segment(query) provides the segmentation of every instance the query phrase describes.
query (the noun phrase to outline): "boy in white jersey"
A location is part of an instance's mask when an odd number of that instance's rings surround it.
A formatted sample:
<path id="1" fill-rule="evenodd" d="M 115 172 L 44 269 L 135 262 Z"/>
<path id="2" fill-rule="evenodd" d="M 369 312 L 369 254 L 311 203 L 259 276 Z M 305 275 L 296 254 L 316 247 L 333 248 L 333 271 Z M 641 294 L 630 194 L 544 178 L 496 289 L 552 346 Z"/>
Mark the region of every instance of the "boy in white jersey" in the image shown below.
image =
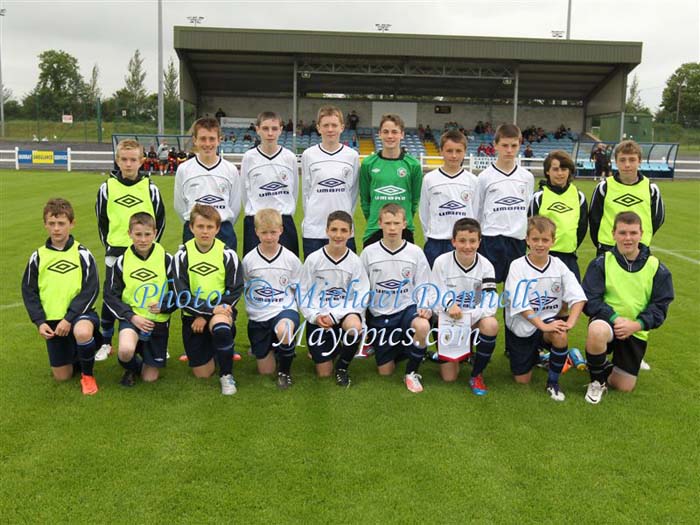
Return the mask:
<path id="1" fill-rule="evenodd" d="M 196 204 L 190 212 L 190 224 L 194 237 L 176 253 L 174 263 L 174 283 L 177 294 L 178 305 L 182 310 L 182 335 L 185 352 L 194 376 L 200 378 L 209 378 L 215 372 L 215 362 L 219 363 L 219 377 L 222 395 L 234 395 L 237 390 L 232 371 L 232 362 L 234 355 L 236 304 L 243 290 L 243 282 L 237 254 L 216 238 L 221 222 L 218 212 L 211 206 Z"/>
<path id="2" fill-rule="evenodd" d="M 498 160 L 479 174 L 477 192 L 478 198 L 479 220 L 482 231 L 482 240 L 479 250 L 494 266 L 497 282 L 504 282 L 511 262 L 525 254 L 525 241 L 527 225 L 527 210 L 530 197 L 534 190 L 534 177 L 529 171 L 517 165 L 516 161 L 521 139 L 520 129 L 515 124 L 502 124 L 496 131 L 494 141 Z"/>
<path id="3" fill-rule="evenodd" d="M 346 211 L 338 210 L 328 215 L 326 233 L 330 243 L 306 257 L 303 267 L 298 296 L 299 306 L 307 322 L 306 331 L 307 343 L 319 377 L 329 377 L 333 371 L 333 360 L 337 357 L 335 368 L 336 385 L 348 388 L 351 383 L 348 373 L 348 368 L 362 339 L 362 317 L 364 310 L 361 299 L 369 294 L 369 282 L 359 257 L 346 246 L 347 240 L 352 236 L 353 228 L 352 218 Z"/>
<path id="4" fill-rule="evenodd" d="M 304 214 L 302 225 L 302 241 L 305 258 L 328 243 L 325 232 L 326 224 L 324 218 L 334 210 L 342 210 L 353 216 L 359 188 L 359 155 L 355 150 L 340 144 L 340 136 L 344 129 L 343 115 L 339 108 L 332 106 L 322 106 L 317 113 L 317 128 L 321 136 L 322 143 L 308 148 L 302 153 L 302 199 Z M 356 252 L 355 240 L 352 236 L 346 244 L 352 251 Z"/>
<path id="5" fill-rule="evenodd" d="M 496 286 L 493 266 L 486 258 L 477 254 L 481 236 L 479 222 L 470 218 L 461 218 L 453 225 L 452 242 L 454 251 L 440 255 L 435 261 L 432 271 L 432 283 L 438 287 L 440 298 L 446 298 L 454 294 L 456 298 L 451 304 L 438 303 L 436 312 L 443 310 L 454 319 L 459 319 L 466 315 L 470 315 L 471 327 L 479 330 L 475 356 L 469 384 L 473 394 L 482 396 L 489 392 L 483 380 L 483 372 L 490 360 L 495 347 L 498 330 L 498 322 L 494 316 L 498 305 L 495 299 Z M 446 361 L 441 363 L 440 371 L 443 380 L 449 382 L 456 381 L 459 373 L 459 362 Z"/>
<path id="6" fill-rule="evenodd" d="M 295 301 L 295 289 L 300 279 L 302 266 L 297 256 L 279 243 L 283 230 L 282 216 L 277 210 L 268 208 L 259 210 L 255 214 L 255 232 L 261 242 L 243 258 L 243 274 L 246 287 L 246 308 L 248 315 L 248 332 L 252 353 L 256 356 L 258 373 L 265 375 L 274 374 L 277 367 L 277 386 L 281 389 L 288 389 L 292 384 L 291 365 L 295 355 L 295 344 L 294 335 L 300 323 Z"/>
<path id="7" fill-rule="evenodd" d="M 174 209 L 184 223 L 183 230 L 183 244 L 194 237 L 189 225 L 189 213 L 195 204 L 202 204 L 214 207 L 221 217 L 221 226 L 217 237 L 233 250 L 237 250 L 237 240 L 234 227 L 240 213 L 242 186 L 238 171 L 234 164 L 223 159 L 216 153 L 220 143 L 220 129 L 218 119 L 211 117 L 205 117 L 197 120 L 193 125 L 193 144 L 197 152 L 195 156 L 179 166 L 175 175 L 174 198 Z"/>
<path id="8" fill-rule="evenodd" d="M 539 216 L 529 218 L 527 225 L 527 244 L 530 249 L 529 254 L 513 261 L 509 269 L 503 293 L 508 299 L 505 312 L 506 324 L 506 348 L 515 382 L 522 384 L 530 383 L 533 367 L 539 360 L 538 349 L 542 343 L 551 344 L 546 391 L 554 401 L 564 401 L 565 397 L 558 382 L 568 354 L 568 332 L 575 326 L 586 302 L 586 297 L 577 279 L 561 260 L 548 254 L 555 240 L 556 226 L 549 218 Z M 557 317 L 564 303 L 568 303 L 569 313 L 567 319 Z"/>
<path id="9" fill-rule="evenodd" d="M 422 392 L 421 376 L 417 372 L 425 354 L 432 313 L 430 309 L 416 304 L 416 288 L 423 283 L 429 283 L 431 279 L 430 268 L 422 250 L 415 245 L 401 238 L 406 224 L 406 215 L 403 207 L 394 203 L 383 205 L 379 212 L 378 222 L 383 239 L 366 247 L 361 254 L 361 259 L 370 281 L 370 288 L 372 296 L 367 313 L 368 343 L 373 344 L 379 374 L 383 376 L 392 375 L 397 361 L 407 358 L 404 381 L 409 391 L 416 393 Z"/>
<path id="10" fill-rule="evenodd" d="M 467 140 L 464 134 L 458 130 L 449 130 L 440 137 L 440 147 L 443 158 L 443 166 L 424 175 L 419 206 L 419 214 L 425 238 L 424 252 L 431 267 L 438 256 L 453 250 L 453 224 L 460 218 L 476 218 L 479 211 L 475 208 L 476 200 L 476 189 L 478 184 L 476 176 L 462 167 L 467 147 Z"/>
<path id="11" fill-rule="evenodd" d="M 296 154 L 278 144 L 278 140 L 283 128 L 283 122 L 279 114 L 267 110 L 258 115 L 255 128 L 260 140 L 260 144 L 244 153 L 241 164 L 241 178 L 243 183 L 244 221 L 244 256 L 250 252 L 259 242 L 254 223 L 254 217 L 258 210 L 266 208 L 276 209 L 282 214 L 283 230 L 281 234 L 280 243 L 298 257 L 298 240 L 294 218 L 298 193 L 298 172 Z"/>

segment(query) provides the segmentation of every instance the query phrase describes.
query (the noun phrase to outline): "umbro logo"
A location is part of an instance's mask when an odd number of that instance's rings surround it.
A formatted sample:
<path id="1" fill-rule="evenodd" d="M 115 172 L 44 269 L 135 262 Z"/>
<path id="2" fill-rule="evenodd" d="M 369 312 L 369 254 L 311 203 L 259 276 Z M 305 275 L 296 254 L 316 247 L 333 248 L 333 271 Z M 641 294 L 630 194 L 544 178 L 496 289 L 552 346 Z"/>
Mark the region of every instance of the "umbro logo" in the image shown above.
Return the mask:
<path id="1" fill-rule="evenodd" d="M 208 194 L 197 199 L 196 200 L 195 202 L 206 205 L 213 205 L 216 203 L 223 202 L 224 200 L 223 198 L 218 196 Z"/>
<path id="2" fill-rule="evenodd" d="M 342 180 L 334 178 L 330 178 L 320 181 L 318 184 L 325 187 L 330 188 L 334 188 L 339 186 L 345 184 Z"/>
<path id="3" fill-rule="evenodd" d="M 456 201 L 452 200 L 449 201 L 439 206 L 440 209 L 444 209 L 452 211 L 463 208 L 465 208 L 466 207 L 462 204 Z"/>
<path id="4" fill-rule="evenodd" d="M 400 195 L 406 192 L 406 190 L 392 185 L 376 188 L 375 192 L 383 195 L 392 197 Z"/>
<path id="5" fill-rule="evenodd" d="M 573 210 L 572 208 L 562 202 L 554 202 L 554 203 L 550 205 L 547 209 L 547 210 L 557 212 L 555 213 L 560 213 L 560 214 L 569 212 Z"/>
<path id="6" fill-rule="evenodd" d="M 260 189 L 266 191 L 276 191 L 287 187 L 287 185 L 277 182 L 271 182 L 264 185 L 260 186 Z"/>
<path id="7" fill-rule="evenodd" d="M 118 204 L 127 208 L 131 208 L 143 202 L 143 200 L 133 195 L 127 194 L 113 201 Z"/>
<path id="8" fill-rule="evenodd" d="M 189 268 L 190 271 L 201 276 L 206 276 L 218 270 L 218 267 L 211 264 L 203 261 Z"/>
<path id="9" fill-rule="evenodd" d="M 505 206 L 513 206 L 524 202 L 525 201 L 521 198 L 510 196 L 499 199 L 493 203 Z"/>
<path id="10" fill-rule="evenodd" d="M 263 287 L 255 289 L 255 293 L 259 296 L 265 299 L 270 299 L 278 295 L 284 294 L 284 291 L 278 290 L 268 286 L 267 287 Z"/>
<path id="11" fill-rule="evenodd" d="M 346 291 L 344 288 L 338 287 L 333 287 L 326 290 L 325 291 L 325 295 L 331 298 L 339 299 L 343 299 L 345 297 Z"/>
<path id="12" fill-rule="evenodd" d="M 157 274 L 146 268 L 140 268 L 131 272 L 130 277 L 142 282 L 150 281 L 156 278 Z"/>
<path id="13" fill-rule="evenodd" d="M 541 296 L 530 299 L 529 302 L 531 306 L 538 310 L 543 308 L 557 301 L 557 297 L 548 295 L 546 296 Z"/>
<path id="14" fill-rule="evenodd" d="M 69 272 L 78 268 L 78 265 L 74 264 L 74 263 L 67 260 L 60 260 L 53 263 L 47 267 L 47 270 L 53 271 L 53 272 L 61 274 L 65 274 Z"/>
<path id="15" fill-rule="evenodd" d="M 616 203 L 624 206 L 629 208 L 643 202 L 641 199 L 631 194 L 627 193 L 613 200 Z"/>
<path id="16" fill-rule="evenodd" d="M 392 290 L 396 290 L 401 286 L 402 282 L 395 279 L 388 279 L 390 280 L 383 281 L 376 283 L 377 285 L 386 289 Z"/>

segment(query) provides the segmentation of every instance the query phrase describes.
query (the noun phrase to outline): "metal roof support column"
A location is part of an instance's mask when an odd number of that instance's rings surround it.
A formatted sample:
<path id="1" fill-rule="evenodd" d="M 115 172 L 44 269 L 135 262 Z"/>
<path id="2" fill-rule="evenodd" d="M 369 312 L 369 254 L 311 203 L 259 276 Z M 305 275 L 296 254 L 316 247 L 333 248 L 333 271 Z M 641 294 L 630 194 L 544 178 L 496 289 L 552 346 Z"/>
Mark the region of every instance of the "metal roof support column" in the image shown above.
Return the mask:
<path id="1" fill-rule="evenodd" d="M 296 156 L 297 148 L 297 88 L 298 66 L 296 59 L 293 66 L 293 105 L 292 109 L 293 115 L 293 133 L 292 144 L 293 150 Z"/>
<path id="2" fill-rule="evenodd" d="M 519 85 L 519 67 L 520 66 L 516 65 L 515 70 L 514 94 L 513 103 L 513 123 L 517 125 L 518 117 L 518 107 Z"/>
<path id="3" fill-rule="evenodd" d="M 626 102 L 627 82 L 627 73 L 624 73 L 623 78 L 621 84 L 621 102 L 620 109 L 621 107 L 620 118 L 620 132 L 619 141 L 622 141 L 624 137 L 625 113 Z"/>

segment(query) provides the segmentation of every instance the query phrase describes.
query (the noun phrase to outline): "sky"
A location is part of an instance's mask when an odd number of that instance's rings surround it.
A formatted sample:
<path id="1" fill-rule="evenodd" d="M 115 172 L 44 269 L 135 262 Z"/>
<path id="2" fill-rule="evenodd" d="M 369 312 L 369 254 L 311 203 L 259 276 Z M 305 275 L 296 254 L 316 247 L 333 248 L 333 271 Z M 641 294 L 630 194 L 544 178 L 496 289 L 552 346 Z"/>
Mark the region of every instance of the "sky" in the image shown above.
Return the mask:
<path id="1" fill-rule="evenodd" d="M 365 0 L 319 1 L 193 1 L 163 0 L 164 66 L 170 58 L 177 59 L 173 46 L 173 25 L 189 25 L 188 16 L 203 16 L 202 27 L 373 32 L 377 23 L 391 24 L 390 33 L 508 37 L 551 38 L 551 30 L 566 30 L 568 0 L 369 1 Z M 157 92 L 157 0 L 78 0 L 66 1 L 0 0 L 0 9 L 5 9 L 5 16 L 0 17 L 0 45 L 3 84 L 11 89 L 15 99 L 20 99 L 35 86 L 38 79 L 38 55 L 44 50 L 61 49 L 77 58 L 84 78 L 89 79 L 93 65 L 98 64 L 100 70 L 99 85 L 105 97 L 123 87 L 128 62 L 137 48 L 145 59 L 147 89 Z M 635 41 L 643 43 L 642 63 L 631 73 L 638 76 L 641 100 L 653 110 L 658 108 L 666 81 L 680 64 L 700 61 L 700 0 L 571 0 L 571 38 L 575 40 Z"/>

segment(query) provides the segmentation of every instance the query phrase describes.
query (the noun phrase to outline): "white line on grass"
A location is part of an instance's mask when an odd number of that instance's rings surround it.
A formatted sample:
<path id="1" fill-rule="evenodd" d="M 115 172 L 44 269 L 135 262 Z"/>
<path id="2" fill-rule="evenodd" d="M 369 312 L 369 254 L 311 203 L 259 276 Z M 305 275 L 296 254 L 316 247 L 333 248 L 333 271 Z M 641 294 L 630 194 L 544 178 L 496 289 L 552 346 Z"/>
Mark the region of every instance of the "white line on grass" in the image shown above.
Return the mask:
<path id="1" fill-rule="evenodd" d="M 0 305 L 0 310 L 2 310 L 14 308 L 21 306 L 25 303 L 19 302 L 18 303 L 14 303 L 2 305 Z"/>
<path id="2" fill-rule="evenodd" d="M 683 255 L 675 251 L 664 249 L 657 246 L 652 246 L 652 253 L 656 251 L 667 254 L 697 265 L 700 265 L 700 261 Z"/>

